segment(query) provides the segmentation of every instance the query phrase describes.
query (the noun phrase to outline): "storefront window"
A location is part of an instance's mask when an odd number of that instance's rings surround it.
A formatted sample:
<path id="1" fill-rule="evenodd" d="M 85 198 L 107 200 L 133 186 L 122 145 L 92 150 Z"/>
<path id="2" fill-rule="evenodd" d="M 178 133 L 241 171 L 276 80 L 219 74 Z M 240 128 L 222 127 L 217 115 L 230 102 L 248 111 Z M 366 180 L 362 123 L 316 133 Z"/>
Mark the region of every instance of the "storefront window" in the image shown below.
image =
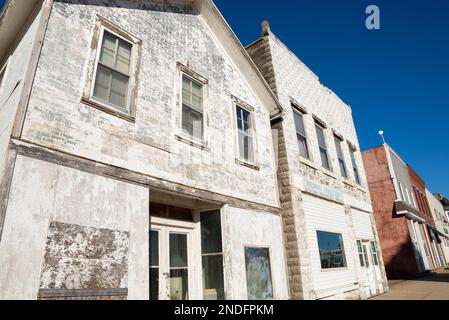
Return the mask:
<path id="1" fill-rule="evenodd" d="M 318 241 L 319 251 L 322 269 L 326 269 L 343 268 L 347 267 L 342 234 L 333 233 L 320 231 L 317 231 L 317 235 Z"/>
<path id="2" fill-rule="evenodd" d="M 246 270 L 247 288 L 248 300 L 266 300 L 273 299 L 273 290 L 271 273 L 269 248 L 255 248 L 245 247 L 245 260 Z"/>

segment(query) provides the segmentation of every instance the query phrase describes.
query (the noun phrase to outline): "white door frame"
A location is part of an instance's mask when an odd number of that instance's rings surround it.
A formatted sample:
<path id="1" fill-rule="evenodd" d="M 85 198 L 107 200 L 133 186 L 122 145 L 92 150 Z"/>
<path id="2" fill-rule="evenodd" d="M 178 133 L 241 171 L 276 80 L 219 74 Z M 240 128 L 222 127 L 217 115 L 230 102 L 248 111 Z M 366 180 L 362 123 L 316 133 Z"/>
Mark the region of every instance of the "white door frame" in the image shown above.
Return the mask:
<path id="1" fill-rule="evenodd" d="M 170 300 L 169 275 L 170 270 L 169 261 L 169 237 L 170 233 L 187 234 L 188 284 L 188 300 L 202 300 L 201 266 L 201 243 L 200 224 L 198 223 L 155 217 L 151 217 L 151 223 L 150 230 L 159 231 L 159 300 Z"/>

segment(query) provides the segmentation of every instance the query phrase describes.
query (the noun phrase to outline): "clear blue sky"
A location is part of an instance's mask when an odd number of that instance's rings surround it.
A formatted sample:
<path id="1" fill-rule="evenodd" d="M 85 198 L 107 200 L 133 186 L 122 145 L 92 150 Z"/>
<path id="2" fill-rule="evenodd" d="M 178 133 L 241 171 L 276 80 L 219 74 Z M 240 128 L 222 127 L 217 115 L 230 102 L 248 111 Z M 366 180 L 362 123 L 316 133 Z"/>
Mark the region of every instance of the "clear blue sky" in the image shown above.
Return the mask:
<path id="1" fill-rule="evenodd" d="M 418 173 L 426 182 L 429 190 L 449 195 L 449 0 L 279 0 L 275 1 L 253 0 L 238 1 L 214 0 L 217 5 L 244 45 L 248 44 L 261 34 L 260 22 L 265 19 L 269 20 L 273 32 L 287 45 L 318 75 L 323 83 L 335 92 L 352 107 L 359 138 L 363 150 L 380 145 L 381 141 L 377 133 L 380 128 L 384 130 L 388 142 Z M 371 4 L 379 5 L 381 12 L 381 31 L 368 31 L 365 27 L 365 8 Z"/>

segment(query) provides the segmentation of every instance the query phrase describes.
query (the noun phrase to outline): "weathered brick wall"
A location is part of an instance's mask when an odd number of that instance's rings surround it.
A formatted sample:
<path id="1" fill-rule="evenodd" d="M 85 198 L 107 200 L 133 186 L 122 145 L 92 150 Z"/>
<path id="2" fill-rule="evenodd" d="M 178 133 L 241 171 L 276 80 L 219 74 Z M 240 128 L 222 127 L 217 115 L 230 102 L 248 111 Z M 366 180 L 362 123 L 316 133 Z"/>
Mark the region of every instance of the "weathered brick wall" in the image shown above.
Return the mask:
<path id="1" fill-rule="evenodd" d="M 177 183 L 273 206 L 279 206 L 275 187 L 276 181 L 268 113 L 258 100 L 201 17 L 193 14 L 190 6 L 159 1 L 109 1 L 90 0 L 86 1 L 56 1 L 53 8 L 30 102 L 22 137 L 29 141 L 100 162 L 114 165 Z M 80 102 L 86 75 L 89 51 L 95 20 L 97 13 L 142 40 L 142 53 L 136 122 L 131 123 L 95 109 Z M 210 150 L 199 150 L 175 139 L 178 111 L 177 100 L 179 93 L 175 91 L 177 61 L 186 65 L 209 80 L 207 101 L 205 106 Z M 234 108 L 230 95 L 237 96 L 255 108 L 255 119 L 257 154 L 260 171 L 255 170 L 236 164 L 236 140 Z"/>
<path id="2" fill-rule="evenodd" d="M 394 203 L 396 199 L 396 193 L 390 175 L 386 153 L 384 147 L 380 147 L 367 151 L 363 151 L 363 159 L 366 170 L 372 202 L 376 224 L 386 271 L 389 278 L 393 278 L 400 277 L 404 275 L 414 275 L 418 273 L 417 264 L 413 250 L 413 246 L 409 234 L 406 218 L 401 216 L 397 216 L 394 207 Z"/>
<path id="3" fill-rule="evenodd" d="M 306 242 L 306 222 L 303 201 L 304 193 L 310 193 L 345 206 L 346 216 L 343 223 L 348 231 L 350 245 L 346 249 L 348 258 L 355 260 L 354 275 L 360 283 L 361 279 L 361 269 L 359 265 L 352 220 L 351 206 L 372 213 L 371 201 L 357 137 L 350 107 L 331 91 L 322 85 L 316 75 L 311 71 L 278 39 L 273 35 L 265 24 L 262 38 L 248 46 L 247 50 L 272 88 L 276 88 L 277 95 L 285 110 L 282 123 L 273 127 L 279 134 L 278 148 L 279 172 L 278 176 L 281 204 L 284 216 L 284 230 L 287 241 L 287 252 L 290 264 L 289 273 L 292 297 L 297 298 L 312 299 L 319 293 L 315 292 L 311 263 L 316 259 L 316 252 L 311 252 L 311 245 Z M 291 100 L 307 111 L 304 121 L 311 161 L 300 158 L 296 134 Z M 313 116 L 316 116 L 328 126 L 325 135 L 332 172 L 322 169 Z M 333 130 L 342 136 L 345 141 L 342 145 L 349 180 L 341 177 L 334 140 Z M 356 185 L 352 167 L 349 143 L 357 148 L 356 161 L 362 185 Z M 357 291 L 349 296 L 360 297 Z"/>
<path id="4" fill-rule="evenodd" d="M 270 34 L 269 41 L 274 63 L 279 98 L 286 110 L 284 119 L 285 123 L 285 135 L 288 140 L 287 145 L 292 171 L 299 181 L 302 176 L 331 187 L 343 193 L 348 198 L 354 198 L 366 204 L 366 208 L 370 209 L 370 200 L 367 188 L 365 174 L 361 158 L 360 150 L 350 107 L 331 91 L 322 85 L 316 75 L 311 71 L 291 52 L 274 35 Z M 315 132 L 314 120 L 312 114 L 317 116 L 327 124 L 328 128 L 325 133 L 329 155 L 334 174 L 332 177 L 315 168 L 309 166 L 299 161 L 294 121 L 290 102 L 291 98 L 307 109 L 308 113 L 304 118 L 310 153 L 315 165 L 321 168 L 318 144 Z M 362 188 L 343 183 L 339 169 L 332 129 L 342 135 L 344 139 L 349 141 L 358 148 L 356 159 L 362 183 Z M 343 152 L 348 173 L 350 180 L 354 181 L 348 143 L 342 143 Z"/>

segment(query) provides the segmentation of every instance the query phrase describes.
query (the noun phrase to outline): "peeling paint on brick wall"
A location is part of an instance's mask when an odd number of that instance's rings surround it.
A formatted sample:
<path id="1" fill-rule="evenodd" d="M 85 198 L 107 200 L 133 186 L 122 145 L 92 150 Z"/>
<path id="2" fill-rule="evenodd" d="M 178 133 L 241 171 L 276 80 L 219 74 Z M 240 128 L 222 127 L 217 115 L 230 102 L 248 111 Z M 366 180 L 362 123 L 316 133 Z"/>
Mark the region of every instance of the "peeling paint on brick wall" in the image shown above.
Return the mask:
<path id="1" fill-rule="evenodd" d="M 53 222 L 50 226 L 47 239 L 45 255 L 40 284 L 40 289 L 86 289 L 127 288 L 129 236 L 127 232 L 85 227 L 76 225 Z"/>

